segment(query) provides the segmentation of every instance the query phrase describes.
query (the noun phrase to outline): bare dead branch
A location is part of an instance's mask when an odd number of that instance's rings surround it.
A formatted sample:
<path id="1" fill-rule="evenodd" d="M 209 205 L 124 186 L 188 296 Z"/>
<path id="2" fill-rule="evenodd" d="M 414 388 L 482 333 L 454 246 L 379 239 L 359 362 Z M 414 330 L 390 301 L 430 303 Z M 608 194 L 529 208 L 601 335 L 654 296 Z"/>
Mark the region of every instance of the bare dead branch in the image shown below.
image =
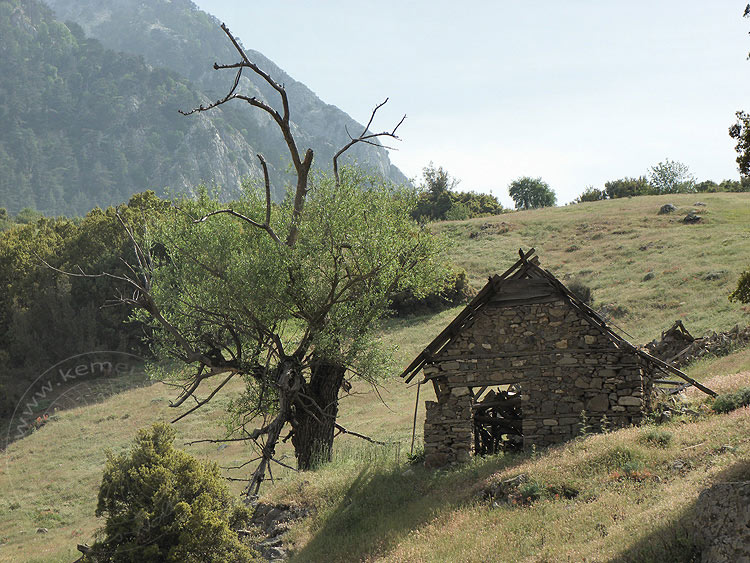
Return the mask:
<path id="1" fill-rule="evenodd" d="M 271 461 L 280 465 L 281 466 L 291 470 L 298 473 L 298 469 L 292 467 L 280 461 L 275 458 L 271 458 Z"/>
<path id="2" fill-rule="evenodd" d="M 222 388 L 228 383 L 237 372 L 231 371 L 227 377 L 203 400 L 197 400 L 197 404 L 187 411 L 173 420 L 172 419 L 171 423 L 175 423 L 184 418 L 204 405 L 210 401 L 218 392 Z M 198 381 L 193 389 L 196 390 L 199 383 Z M 169 404 L 174 408 L 176 405 Z"/>
<path id="3" fill-rule="evenodd" d="M 385 131 L 378 133 L 368 133 L 370 127 L 378 110 L 388 102 L 389 98 L 386 98 L 384 101 L 376 105 L 372 112 L 369 120 L 363 131 L 358 137 L 354 138 L 349 135 L 350 141 L 335 154 L 333 158 L 333 168 L 336 185 L 340 185 L 340 179 L 338 171 L 338 158 L 342 155 L 354 145 L 361 142 L 382 148 L 391 148 L 372 141 L 372 139 L 380 137 L 390 137 L 397 140 L 401 140 L 395 133 L 407 117 L 404 115 L 395 127 L 390 131 Z"/>
<path id="4" fill-rule="evenodd" d="M 213 216 L 221 214 L 228 214 L 241 219 L 246 222 L 255 227 L 266 231 L 274 241 L 280 244 L 281 242 L 279 238 L 268 223 L 260 223 L 242 214 L 231 209 L 224 209 L 211 212 L 198 219 L 194 219 L 193 223 L 201 223 Z M 270 214 L 270 204 L 267 208 L 267 218 Z M 264 165 L 265 169 L 265 161 L 262 161 Z M 267 170 L 266 172 L 266 178 L 267 176 Z"/>
<path id="5" fill-rule="evenodd" d="M 270 183 L 269 175 L 266 161 L 262 155 L 259 153 L 256 155 L 260 162 L 263 170 L 266 200 L 266 212 L 265 225 L 268 226 L 270 225 L 271 215 L 271 208 L 272 204 L 271 200 Z M 277 236 L 275 241 L 279 242 Z"/>
<path id="6" fill-rule="evenodd" d="M 234 470 L 241 469 L 254 462 L 259 460 L 261 458 L 259 457 L 255 457 L 239 465 L 235 466 L 222 466 L 221 469 L 226 470 Z"/>
<path id="7" fill-rule="evenodd" d="M 335 428 L 342 434 L 348 434 L 365 440 L 371 443 L 378 445 L 387 445 L 387 443 L 375 440 L 365 435 L 355 432 L 349 430 L 337 423 L 335 423 Z"/>

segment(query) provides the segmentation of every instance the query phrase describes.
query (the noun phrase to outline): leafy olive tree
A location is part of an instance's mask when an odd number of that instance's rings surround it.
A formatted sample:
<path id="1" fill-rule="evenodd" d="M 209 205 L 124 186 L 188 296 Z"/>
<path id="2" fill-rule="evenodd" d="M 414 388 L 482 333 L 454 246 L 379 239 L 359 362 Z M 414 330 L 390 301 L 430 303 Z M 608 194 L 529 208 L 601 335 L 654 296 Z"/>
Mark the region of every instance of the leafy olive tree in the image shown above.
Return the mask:
<path id="1" fill-rule="evenodd" d="M 531 209 L 556 205 L 556 195 L 549 185 L 540 178 L 522 177 L 513 181 L 509 186 L 509 195 L 514 200 L 516 209 Z"/>
<path id="2" fill-rule="evenodd" d="M 289 119 L 289 105 L 285 89 L 251 61 L 226 26 L 221 26 L 241 57 L 238 63 L 213 67 L 238 70 L 230 92 L 215 103 L 184 112 L 187 116 L 238 99 L 269 115 L 278 127 L 289 150 L 297 181 L 293 191 L 281 205 L 272 204 L 265 160 L 258 154 L 264 173 L 264 190 L 248 189 L 243 197 L 228 205 L 204 190 L 196 200 L 185 199 L 143 232 L 127 227 L 137 257 L 129 275 L 102 274 L 129 286 L 120 299 L 137 310 L 137 318 L 150 326 L 155 356 L 180 360 L 185 368 L 172 375 L 183 389 L 171 406 L 178 407 L 195 398 L 195 404 L 174 421 L 205 405 L 233 378 L 243 378 L 246 391 L 231 407 L 233 420 L 227 441 L 246 440 L 258 446 L 258 463 L 245 492 L 255 494 L 276 460 L 274 451 L 284 429 L 295 448 L 298 468 L 308 469 L 318 461 L 329 459 L 334 435 L 348 430 L 337 423 L 339 393 L 353 376 L 373 382 L 383 369 L 383 356 L 374 334 L 375 323 L 388 309 L 390 294 L 407 288 L 417 294 L 443 286 L 444 269 L 437 257 L 439 249 L 435 239 L 410 218 L 417 193 L 366 177 L 355 169 L 338 167 L 337 158 L 356 142 L 374 143 L 377 136 L 396 137 L 395 132 L 371 133 L 369 129 L 380 103 L 363 132 L 334 155 L 333 176 L 312 172 L 313 151 L 299 152 Z M 241 75 L 246 68 L 262 77 L 280 97 L 281 110 L 238 91 Z"/>

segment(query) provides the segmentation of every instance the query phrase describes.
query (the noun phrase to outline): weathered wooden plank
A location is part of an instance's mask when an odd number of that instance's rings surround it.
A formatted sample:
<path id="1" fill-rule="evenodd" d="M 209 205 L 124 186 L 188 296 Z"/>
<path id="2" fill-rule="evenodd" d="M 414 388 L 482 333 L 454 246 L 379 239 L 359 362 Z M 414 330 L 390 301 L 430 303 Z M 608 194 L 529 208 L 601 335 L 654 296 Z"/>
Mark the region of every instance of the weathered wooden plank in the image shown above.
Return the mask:
<path id="1" fill-rule="evenodd" d="M 516 299 L 505 298 L 502 296 L 495 295 L 487 303 L 494 307 L 515 307 L 521 305 L 527 305 L 551 303 L 560 300 L 560 295 L 540 295 L 527 297 Z"/>
<path id="2" fill-rule="evenodd" d="M 606 354 L 621 353 L 622 351 L 615 348 L 584 348 L 552 349 L 532 351 L 496 352 L 479 352 L 473 351 L 458 355 L 445 355 L 434 361 L 435 365 L 445 361 L 451 361 L 462 360 L 506 358 L 537 356 L 561 356 L 564 354 L 580 354 L 584 355 L 595 354 Z"/>

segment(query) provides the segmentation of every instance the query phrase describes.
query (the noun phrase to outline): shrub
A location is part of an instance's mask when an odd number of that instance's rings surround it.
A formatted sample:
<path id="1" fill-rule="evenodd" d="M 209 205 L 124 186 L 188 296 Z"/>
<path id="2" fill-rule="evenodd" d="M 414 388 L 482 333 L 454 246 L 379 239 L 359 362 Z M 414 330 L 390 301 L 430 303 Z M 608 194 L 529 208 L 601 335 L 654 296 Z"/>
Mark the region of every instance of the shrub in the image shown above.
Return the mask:
<path id="1" fill-rule="evenodd" d="M 737 287 L 733 293 L 729 297 L 729 301 L 737 301 L 743 303 L 750 303 L 750 269 L 742 273 L 738 281 Z"/>
<path id="2" fill-rule="evenodd" d="M 651 428 L 646 433 L 641 436 L 641 440 L 652 445 L 660 447 L 667 447 L 671 443 L 673 436 L 670 432 L 658 429 Z"/>
<path id="3" fill-rule="evenodd" d="M 653 190 L 648 181 L 645 177 L 633 178 L 626 177 L 621 179 L 606 182 L 604 186 L 604 193 L 607 198 L 612 199 L 637 196 L 650 194 Z"/>
<path id="4" fill-rule="evenodd" d="M 529 504 L 541 498 L 545 492 L 545 487 L 541 484 L 537 482 L 529 482 L 520 487 L 519 492 L 519 502 L 522 504 Z"/>
<path id="5" fill-rule="evenodd" d="M 726 413 L 744 406 L 750 405 L 750 387 L 746 387 L 735 392 L 722 394 L 715 398 L 713 404 L 713 410 L 718 413 Z"/>
<path id="6" fill-rule="evenodd" d="M 603 200 L 607 198 L 606 191 L 595 188 L 592 186 L 587 186 L 584 190 L 578 197 L 575 201 L 577 203 L 590 202 Z"/>
<path id="7" fill-rule="evenodd" d="M 407 461 L 410 465 L 420 465 L 424 463 L 425 457 L 424 444 L 416 447 L 413 453 L 406 453 Z"/>
<path id="8" fill-rule="evenodd" d="M 584 282 L 578 279 L 574 279 L 567 285 L 568 289 L 587 305 L 591 306 L 593 302 L 593 293 L 591 287 Z"/>
<path id="9" fill-rule="evenodd" d="M 234 503 L 215 463 L 203 462 L 173 447 L 175 431 L 165 423 L 156 423 L 151 428 L 139 431 L 130 452 L 122 455 L 109 454 L 99 494 L 96 516 L 106 516 L 106 521 L 87 561 L 106 562 L 243 562 L 252 560 L 253 552 L 239 540 L 236 528 L 247 525 L 250 515 L 249 510 Z"/>
<path id="10" fill-rule="evenodd" d="M 628 480 L 638 482 L 657 477 L 647 469 L 644 468 L 644 464 L 642 461 L 633 459 L 623 463 L 619 469 L 611 473 L 609 477 L 611 481 L 617 481 Z"/>
<path id="11" fill-rule="evenodd" d="M 468 275 L 464 269 L 453 266 L 448 266 L 448 273 L 442 288 L 435 292 L 419 297 L 409 290 L 400 291 L 391 296 L 391 310 L 397 316 L 401 316 L 433 312 L 464 303 L 473 295 L 473 290 L 470 285 Z"/>

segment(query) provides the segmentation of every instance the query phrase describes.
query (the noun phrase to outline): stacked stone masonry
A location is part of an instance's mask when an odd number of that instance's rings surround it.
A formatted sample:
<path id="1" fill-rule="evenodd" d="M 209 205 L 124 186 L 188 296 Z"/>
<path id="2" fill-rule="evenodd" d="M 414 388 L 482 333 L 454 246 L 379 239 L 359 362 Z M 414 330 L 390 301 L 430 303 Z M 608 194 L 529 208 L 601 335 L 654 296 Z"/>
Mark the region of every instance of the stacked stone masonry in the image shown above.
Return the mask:
<path id="1" fill-rule="evenodd" d="M 637 356 L 627 349 L 619 346 L 561 296 L 555 296 L 541 302 L 516 304 L 491 301 L 479 311 L 471 324 L 463 327 L 458 335 L 435 357 L 424 366 L 424 376 L 435 384 L 437 402 L 428 401 L 425 428 L 425 453 L 428 463 L 435 465 L 468 459 L 473 445 L 470 389 L 486 386 L 514 385 L 521 393 L 523 448 L 549 446 L 579 435 L 584 418 L 591 431 L 599 430 L 604 419 L 612 427 L 620 427 L 639 422 L 647 409 L 651 392 L 650 381 L 645 375 Z"/>

